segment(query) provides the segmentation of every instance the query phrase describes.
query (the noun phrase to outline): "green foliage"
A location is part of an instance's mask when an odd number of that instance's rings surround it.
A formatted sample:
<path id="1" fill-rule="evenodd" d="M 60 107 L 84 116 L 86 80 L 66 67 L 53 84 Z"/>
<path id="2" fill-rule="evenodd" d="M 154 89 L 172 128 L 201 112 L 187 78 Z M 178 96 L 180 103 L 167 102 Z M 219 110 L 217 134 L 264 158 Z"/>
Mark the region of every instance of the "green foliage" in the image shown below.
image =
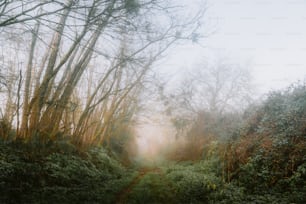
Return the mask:
<path id="1" fill-rule="evenodd" d="M 221 178 L 216 176 L 212 171 L 213 169 L 210 162 L 204 161 L 195 164 L 189 163 L 182 165 L 177 165 L 171 166 L 166 169 L 166 178 L 171 181 L 172 184 L 175 189 L 175 193 L 177 198 L 178 198 L 180 203 L 205 203 L 212 199 L 212 194 L 220 189 L 222 185 Z"/>
<path id="2" fill-rule="evenodd" d="M 174 192 L 175 192 L 174 188 L 171 184 L 164 176 L 159 174 L 160 173 L 149 173 L 143 177 L 139 183 L 139 184 L 134 187 L 132 192 L 131 193 L 128 198 L 127 203 L 133 204 L 140 203 L 138 204 L 147 203 L 177 203 L 177 199 L 175 196 Z"/>
<path id="3" fill-rule="evenodd" d="M 0 146 L 0 202 L 3 203 L 86 203 L 112 203 L 116 198 L 117 193 L 125 186 L 129 183 L 132 177 L 131 171 L 126 171 L 117 161 L 113 159 L 101 148 L 92 148 L 84 152 L 67 153 L 62 151 L 39 155 L 31 152 L 27 151 L 29 147 L 25 144 L 23 149 L 17 149 L 16 146 L 22 147 L 21 143 L 17 144 L 6 144 L 1 141 Z"/>
<path id="4" fill-rule="evenodd" d="M 227 153 L 227 157 L 225 159 L 227 163 L 227 171 L 231 172 L 232 182 L 245 189 L 245 199 L 262 203 L 304 203 L 306 199 L 305 187 L 306 141 L 306 88 L 305 84 L 300 84 L 291 87 L 284 91 L 271 93 L 263 104 L 259 106 L 249 116 L 244 127 L 241 128 L 237 137 L 229 144 L 231 151 Z M 249 198 L 251 194 L 254 199 Z"/>
<path id="5" fill-rule="evenodd" d="M 231 204 L 240 203 L 244 201 L 245 201 L 245 197 L 246 197 L 244 188 L 242 188 L 232 183 L 225 183 L 219 190 L 212 193 L 210 202 L 208 203 L 222 203 Z"/>
<path id="6" fill-rule="evenodd" d="M 262 110 L 263 113 L 261 121 L 259 121 L 258 132 L 268 132 L 273 134 L 273 137 L 285 137 L 289 139 L 298 138 L 306 139 L 305 133 L 306 105 L 306 85 L 296 85 L 298 86 L 293 86 L 283 92 L 279 92 L 271 93 L 267 100 L 263 105 Z"/>
<path id="7" fill-rule="evenodd" d="M 203 160 L 195 163 L 191 162 L 180 163 L 164 168 L 164 174 L 159 177 L 151 175 L 145 178 L 132 194 L 130 201 L 136 200 L 139 204 L 142 199 L 147 203 L 260 203 L 305 203 L 306 199 L 306 122 L 306 85 L 296 85 L 285 91 L 272 93 L 261 105 L 251 108 L 244 114 L 243 123 L 238 115 L 233 117 L 229 115 L 215 116 L 205 113 L 201 114 L 189 133 L 194 137 L 196 142 L 200 143 L 199 138 L 205 138 L 202 151 Z M 173 195 L 175 199 L 162 196 L 166 193 Z M 168 199 L 168 202 L 163 202 Z"/>
<path id="8" fill-rule="evenodd" d="M 237 128 L 241 122 L 238 117 L 230 123 L 230 116 L 210 117 L 204 114 L 192 130 L 195 135 L 194 141 L 199 143 L 198 138 L 208 135 L 202 144 L 202 160 L 170 164 L 160 169 L 140 173 L 136 178 L 134 171 L 126 169 L 105 150 L 98 147 L 91 147 L 86 150 L 80 151 L 62 135 L 58 134 L 55 140 L 42 140 L 38 134 L 29 141 L 6 139 L 0 141 L 0 203 L 113 203 L 119 198 L 117 194 L 133 184 L 126 198 L 127 203 L 257 203 L 261 204 L 270 203 L 305 203 L 306 199 L 306 92 L 305 86 L 299 85 L 282 92 L 272 93 L 263 104 L 245 114 L 245 122 L 242 127 Z M 116 141 L 110 141 L 110 147 L 117 156 L 125 153 L 124 145 L 132 135 L 126 127 L 114 127 L 117 131 Z M 130 183 L 133 177 L 138 181 Z"/>

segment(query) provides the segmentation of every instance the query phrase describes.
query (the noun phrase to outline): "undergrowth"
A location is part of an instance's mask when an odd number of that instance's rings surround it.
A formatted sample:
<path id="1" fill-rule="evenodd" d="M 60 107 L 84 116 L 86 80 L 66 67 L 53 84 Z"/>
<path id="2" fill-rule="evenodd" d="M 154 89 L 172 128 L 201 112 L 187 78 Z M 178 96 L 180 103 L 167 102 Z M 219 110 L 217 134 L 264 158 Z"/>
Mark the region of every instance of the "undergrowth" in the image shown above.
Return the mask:
<path id="1" fill-rule="evenodd" d="M 132 178 L 133 173 L 125 168 L 117 161 L 110 157 L 104 149 L 96 147 L 87 150 L 83 152 L 71 151 L 59 151 L 49 152 L 41 152 L 40 156 L 35 148 L 31 149 L 29 144 L 23 144 L 14 142 L 8 143 L 1 140 L 0 145 L 0 203 L 113 203 L 119 191 L 123 188 L 128 185 Z"/>
<path id="2" fill-rule="evenodd" d="M 33 139 L 29 141 L 14 140 L 10 139 L 14 132 L 8 131 L 8 127 L 0 121 L 1 126 L 0 153 L 0 203 L 114 203 L 118 198 L 118 194 L 126 189 L 135 179 L 139 178 L 125 199 L 126 203 L 136 204 L 145 203 L 206 203 L 210 204 L 219 203 L 231 204 L 250 203 L 263 204 L 270 203 L 285 204 L 289 203 L 306 204 L 306 87 L 301 85 L 282 92 L 273 93 L 260 105 L 247 111 L 241 121 L 234 124 L 231 117 L 216 117 L 212 127 L 207 125 L 207 114 L 202 114 L 197 124 L 190 133 L 198 133 L 193 142 L 201 144 L 200 151 L 191 151 L 190 158 L 183 162 L 169 162 L 163 159 L 159 159 L 160 165 L 158 169 L 153 161 L 142 162 L 141 158 L 136 158 L 134 166 L 125 167 L 111 154 L 101 147 L 91 147 L 81 150 L 63 138 L 43 142 Z M 134 168 L 141 168 L 144 164 L 152 170 L 137 174 Z M 195 147 L 189 145 L 183 152 Z M 174 155 L 183 150 L 178 148 Z"/>

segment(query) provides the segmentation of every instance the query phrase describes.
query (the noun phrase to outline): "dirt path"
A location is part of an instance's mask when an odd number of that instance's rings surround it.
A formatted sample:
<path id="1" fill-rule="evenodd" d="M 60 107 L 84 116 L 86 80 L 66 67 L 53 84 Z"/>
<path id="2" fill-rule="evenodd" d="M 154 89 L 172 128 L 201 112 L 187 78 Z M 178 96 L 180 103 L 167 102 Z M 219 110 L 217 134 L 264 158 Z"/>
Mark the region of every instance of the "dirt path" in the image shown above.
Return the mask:
<path id="1" fill-rule="evenodd" d="M 161 169 L 156 167 L 157 168 L 151 168 L 145 167 L 140 169 L 138 174 L 129 185 L 125 188 L 118 194 L 117 199 L 115 203 L 118 204 L 123 204 L 127 202 L 125 202 L 127 198 L 127 197 L 132 190 L 141 180 L 146 174 L 151 173 L 157 173 L 161 174 Z"/>

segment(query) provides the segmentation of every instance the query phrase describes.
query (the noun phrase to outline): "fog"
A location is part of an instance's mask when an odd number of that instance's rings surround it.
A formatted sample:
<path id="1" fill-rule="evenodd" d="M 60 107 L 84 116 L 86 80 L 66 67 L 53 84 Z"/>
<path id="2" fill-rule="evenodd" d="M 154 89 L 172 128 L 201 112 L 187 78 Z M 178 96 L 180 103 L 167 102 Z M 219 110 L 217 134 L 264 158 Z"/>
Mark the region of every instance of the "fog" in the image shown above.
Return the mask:
<path id="1" fill-rule="evenodd" d="M 173 146 L 176 141 L 175 136 L 175 130 L 168 118 L 166 118 L 159 114 L 156 114 L 154 117 L 147 118 L 136 126 L 136 133 L 137 155 L 137 159 L 146 162 L 151 163 L 155 163 L 162 162 L 164 158 L 163 157 L 166 150 L 172 146 Z M 161 122 L 160 118 L 164 118 Z"/>
<path id="2" fill-rule="evenodd" d="M 306 203 L 306 5 L 306 0 L 123 0 L 67 0 L 63 1 L 45 0 L 17 0 L 0 2 L 0 203 L 217 203 Z"/>
<path id="3" fill-rule="evenodd" d="M 166 86 L 169 90 L 180 85 L 183 78 L 195 68 L 205 68 L 205 63 L 213 63 L 223 58 L 230 64 L 234 64 L 250 70 L 253 86 L 253 99 L 257 100 L 263 97 L 271 91 L 281 90 L 299 81 L 305 80 L 306 74 L 306 14 L 305 16 L 306 5 L 306 1 L 293 1 L 289 0 L 277 1 L 243 1 L 217 0 L 215 1 L 207 1 L 207 8 L 204 19 L 204 25 L 201 31 L 205 38 L 201 39 L 198 43 L 192 43 L 176 46 L 169 51 L 169 56 L 156 66 L 157 73 L 167 81 Z M 165 147 L 169 147 L 175 143 L 175 132 L 169 121 L 164 121 L 159 123 L 153 122 L 149 119 L 146 123 L 142 124 L 137 130 L 138 134 L 138 149 L 139 154 L 151 159 L 160 155 Z M 188 6 L 196 5 L 196 0 Z M 168 125 L 161 125 L 166 122 Z"/>

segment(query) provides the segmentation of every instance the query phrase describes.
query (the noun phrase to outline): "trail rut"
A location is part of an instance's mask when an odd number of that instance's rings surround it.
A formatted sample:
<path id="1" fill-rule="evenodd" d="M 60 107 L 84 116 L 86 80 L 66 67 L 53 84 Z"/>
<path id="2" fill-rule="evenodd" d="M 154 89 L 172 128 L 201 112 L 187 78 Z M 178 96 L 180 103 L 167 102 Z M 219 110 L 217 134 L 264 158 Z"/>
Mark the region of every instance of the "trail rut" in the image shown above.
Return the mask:
<path id="1" fill-rule="evenodd" d="M 127 202 L 125 202 L 127 198 L 127 197 L 132 190 L 141 180 L 146 174 L 151 173 L 157 173 L 161 174 L 161 169 L 159 168 L 149 168 L 145 167 L 140 169 L 138 174 L 132 181 L 128 186 L 121 191 L 119 193 L 117 197 L 116 204 L 123 204 Z"/>

